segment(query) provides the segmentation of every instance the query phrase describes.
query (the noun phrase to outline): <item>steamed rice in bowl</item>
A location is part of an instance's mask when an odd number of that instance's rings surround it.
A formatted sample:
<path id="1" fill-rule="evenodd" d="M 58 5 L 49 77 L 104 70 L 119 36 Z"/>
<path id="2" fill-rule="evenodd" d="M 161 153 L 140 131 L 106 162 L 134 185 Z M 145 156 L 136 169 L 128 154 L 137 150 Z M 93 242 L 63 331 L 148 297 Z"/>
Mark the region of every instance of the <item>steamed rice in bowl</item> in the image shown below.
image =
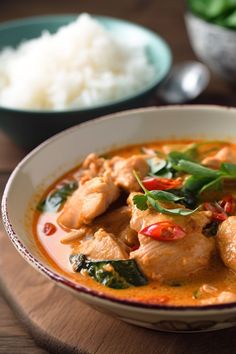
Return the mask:
<path id="1" fill-rule="evenodd" d="M 42 33 L 41 37 L 23 42 L 16 48 L 4 48 L 0 54 L 0 105 L 4 107 L 23 109 L 59 110 L 82 108 L 99 105 L 137 93 L 150 81 L 155 73 L 155 68 L 148 60 L 144 46 L 134 42 L 130 43 L 125 39 L 110 33 L 94 19 L 87 14 L 79 15 L 77 20 L 66 26 L 61 27 L 54 35 L 47 32 Z"/>

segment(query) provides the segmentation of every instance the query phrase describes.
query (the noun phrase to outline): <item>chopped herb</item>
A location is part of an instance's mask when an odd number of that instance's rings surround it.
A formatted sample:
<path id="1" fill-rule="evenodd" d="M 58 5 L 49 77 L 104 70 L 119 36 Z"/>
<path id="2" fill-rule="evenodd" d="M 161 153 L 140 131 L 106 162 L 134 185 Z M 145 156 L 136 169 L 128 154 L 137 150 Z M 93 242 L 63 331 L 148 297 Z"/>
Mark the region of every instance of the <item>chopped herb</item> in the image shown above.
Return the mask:
<path id="1" fill-rule="evenodd" d="M 43 200 L 38 204 L 37 209 L 38 211 L 42 212 L 49 211 L 56 212 L 72 193 L 78 188 L 78 184 L 77 181 L 70 181 L 69 183 L 65 183 L 63 186 L 51 193 Z"/>
<path id="2" fill-rule="evenodd" d="M 200 298 L 201 294 L 202 296 L 201 289 L 199 288 L 195 290 L 192 295 L 194 299 L 196 299 Z"/>
<path id="3" fill-rule="evenodd" d="M 70 262 L 74 271 L 77 272 L 86 271 L 88 275 L 98 282 L 108 287 L 116 289 L 124 289 L 128 288 L 132 286 L 141 286 L 147 284 L 147 280 L 138 267 L 136 262 L 134 259 L 124 260 L 111 260 L 97 261 L 89 260 L 85 255 L 81 254 L 72 254 L 70 257 Z"/>

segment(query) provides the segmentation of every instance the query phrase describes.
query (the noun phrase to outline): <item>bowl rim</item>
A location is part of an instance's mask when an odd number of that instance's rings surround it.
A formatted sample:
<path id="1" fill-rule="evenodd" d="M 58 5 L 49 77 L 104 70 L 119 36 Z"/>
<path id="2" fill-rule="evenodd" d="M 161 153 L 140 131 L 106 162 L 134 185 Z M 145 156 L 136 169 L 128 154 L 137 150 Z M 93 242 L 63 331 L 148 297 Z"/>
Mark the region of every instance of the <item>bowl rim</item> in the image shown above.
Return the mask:
<path id="1" fill-rule="evenodd" d="M 216 29 L 217 30 L 236 35 L 236 29 L 234 29 L 227 27 L 221 25 L 213 22 L 208 21 L 202 17 L 201 17 L 195 13 L 189 8 L 188 7 L 185 14 L 185 18 L 191 17 L 196 19 L 208 26 Z"/>
<path id="2" fill-rule="evenodd" d="M 113 303 L 122 306 L 137 308 L 140 311 L 153 311 L 157 310 L 157 312 L 170 313 L 189 315 L 204 315 L 206 310 L 215 314 L 221 314 L 222 311 L 231 313 L 232 309 L 236 310 L 236 302 L 220 304 L 196 306 L 187 306 L 165 305 L 148 303 L 144 303 L 136 301 L 118 298 L 93 289 L 76 283 L 54 270 L 49 269 L 30 253 L 30 250 L 23 244 L 12 225 L 8 213 L 8 193 L 18 173 L 23 166 L 43 149 L 47 148 L 48 145 L 52 144 L 63 136 L 68 135 L 81 127 L 93 125 L 94 121 L 98 123 L 102 121 L 112 120 L 115 117 L 130 114 L 150 112 L 165 111 L 187 110 L 210 111 L 215 110 L 224 113 L 231 111 L 236 114 L 236 108 L 227 106 L 209 105 L 174 105 L 172 106 L 164 106 L 143 108 L 128 110 L 100 117 L 87 122 L 81 123 L 63 131 L 46 140 L 35 148 L 20 161 L 11 174 L 4 189 L 1 206 L 2 218 L 4 227 L 9 238 L 17 250 L 29 264 L 35 268 L 47 277 L 66 288 L 72 289 L 77 292 L 89 296 L 95 297 L 103 301 Z"/>
<path id="3" fill-rule="evenodd" d="M 145 87 L 129 95 L 103 103 L 82 108 L 61 109 L 53 110 L 47 109 L 43 110 L 37 109 L 27 109 L 2 106 L 0 104 L 0 110 L 8 112 L 15 112 L 27 114 L 54 115 L 72 113 L 81 113 L 94 112 L 100 109 L 107 109 L 118 106 L 122 104 L 126 104 L 152 91 L 160 85 L 166 78 L 170 72 L 173 61 L 172 51 L 167 41 L 160 35 L 156 32 L 144 26 L 131 21 L 125 20 L 119 18 L 94 14 L 89 14 L 92 18 L 110 23 L 116 23 L 120 25 L 130 26 L 136 30 L 140 30 L 145 33 L 150 37 L 159 42 L 167 57 L 167 65 L 161 76 L 156 72 L 154 80 L 146 84 Z M 27 17 L 15 20 L 7 21 L 0 23 L 0 32 L 11 28 L 24 26 L 27 25 L 32 25 L 37 23 L 48 22 L 49 20 L 58 21 L 64 19 L 68 19 L 69 23 L 74 21 L 83 13 L 75 14 L 57 14 Z"/>

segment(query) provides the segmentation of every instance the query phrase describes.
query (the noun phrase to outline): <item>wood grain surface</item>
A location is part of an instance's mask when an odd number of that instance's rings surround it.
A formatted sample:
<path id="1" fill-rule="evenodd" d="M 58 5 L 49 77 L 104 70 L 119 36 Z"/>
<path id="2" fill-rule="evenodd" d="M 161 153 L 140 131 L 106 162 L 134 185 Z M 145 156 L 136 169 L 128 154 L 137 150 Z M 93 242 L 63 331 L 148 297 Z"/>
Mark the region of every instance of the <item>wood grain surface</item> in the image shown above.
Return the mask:
<path id="1" fill-rule="evenodd" d="M 190 60 L 195 58 L 188 41 L 183 20 L 184 6 L 184 0 L 121 0 L 117 2 L 108 0 L 42 0 L 38 1 L 26 0 L 0 0 L 0 22 L 18 18 L 48 14 L 73 13 L 86 12 L 117 17 L 133 21 L 148 27 L 162 35 L 169 43 L 173 52 L 175 63 L 184 60 Z M 137 346 L 136 353 L 147 353 L 145 349 L 149 347 L 149 341 L 155 340 L 155 353 L 236 353 L 236 342 L 233 329 L 215 334 L 188 336 L 159 335 L 154 332 L 148 331 L 149 335 L 145 339 L 145 345 Z M 0 295 L 0 354 L 46 353 L 33 342 L 32 337 L 17 320 Z M 193 103 L 206 104 L 218 104 L 236 106 L 236 92 L 235 88 L 214 75 L 212 75 L 210 84 L 206 91 Z M 0 132 L 0 191 L 2 191 L 10 173 L 20 159 L 27 153 L 15 146 L 4 134 Z M 132 326 L 124 325 L 119 335 L 126 338 L 129 345 L 122 346 L 118 345 L 116 353 L 122 352 L 127 353 L 133 353 L 132 345 L 136 345 L 136 339 L 131 344 L 127 336 L 128 330 Z M 100 353 L 109 354 L 114 347 L 108 346 L 113 339 L 108 332 L 100 342 L 100 349 L 94 344 L 93 348 Z M 98 340 L 90 331 L 89 339 L 92 343 Z M 150 104 L 159 104 L 158 98 L 153 97 Z M 136 329 L 136 337 L 142 337 L 140 329 Z M 111 330 L 119 328 L 117 323 L 111 326 Z M 106 323 L 111 324 L 110 319 L 106 318 Z M 16 254 L 12 248 L 12 255 Z M 3 247 L 0 243 L 0 252 Z M 88 335 L 83 332 L 83 336 Z M 2 251 L 0 259 L 2 259 Z"/>

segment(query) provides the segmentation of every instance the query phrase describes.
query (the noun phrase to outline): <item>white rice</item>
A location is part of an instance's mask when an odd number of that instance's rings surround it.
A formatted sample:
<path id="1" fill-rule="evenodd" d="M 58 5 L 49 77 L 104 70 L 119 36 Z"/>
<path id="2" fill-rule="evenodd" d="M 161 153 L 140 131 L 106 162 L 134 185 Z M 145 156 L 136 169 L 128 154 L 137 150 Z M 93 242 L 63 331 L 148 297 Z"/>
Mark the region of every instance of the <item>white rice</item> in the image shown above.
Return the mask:
<path id="1" fill-rule="evenodd" d="M 51 34 L 46 31 L 42 33 L 41 37 L 23 42 L 16 48 L 4 48 L 0 53 L 0 106 L 23 109 L 40 109 L 59 110 L 81 108 L 85 108 L 98 105 L 125 97 L 140 91 L 147 83 L 151 81 L 155 71 L 154 66 L 148 62 L 143 45 L 126 43 L 124 38 L 118 38 L 107 31 L 95 20 L 87 14 L 81 14 L 76 21 L 59 29 L 57 33 Z"/>

